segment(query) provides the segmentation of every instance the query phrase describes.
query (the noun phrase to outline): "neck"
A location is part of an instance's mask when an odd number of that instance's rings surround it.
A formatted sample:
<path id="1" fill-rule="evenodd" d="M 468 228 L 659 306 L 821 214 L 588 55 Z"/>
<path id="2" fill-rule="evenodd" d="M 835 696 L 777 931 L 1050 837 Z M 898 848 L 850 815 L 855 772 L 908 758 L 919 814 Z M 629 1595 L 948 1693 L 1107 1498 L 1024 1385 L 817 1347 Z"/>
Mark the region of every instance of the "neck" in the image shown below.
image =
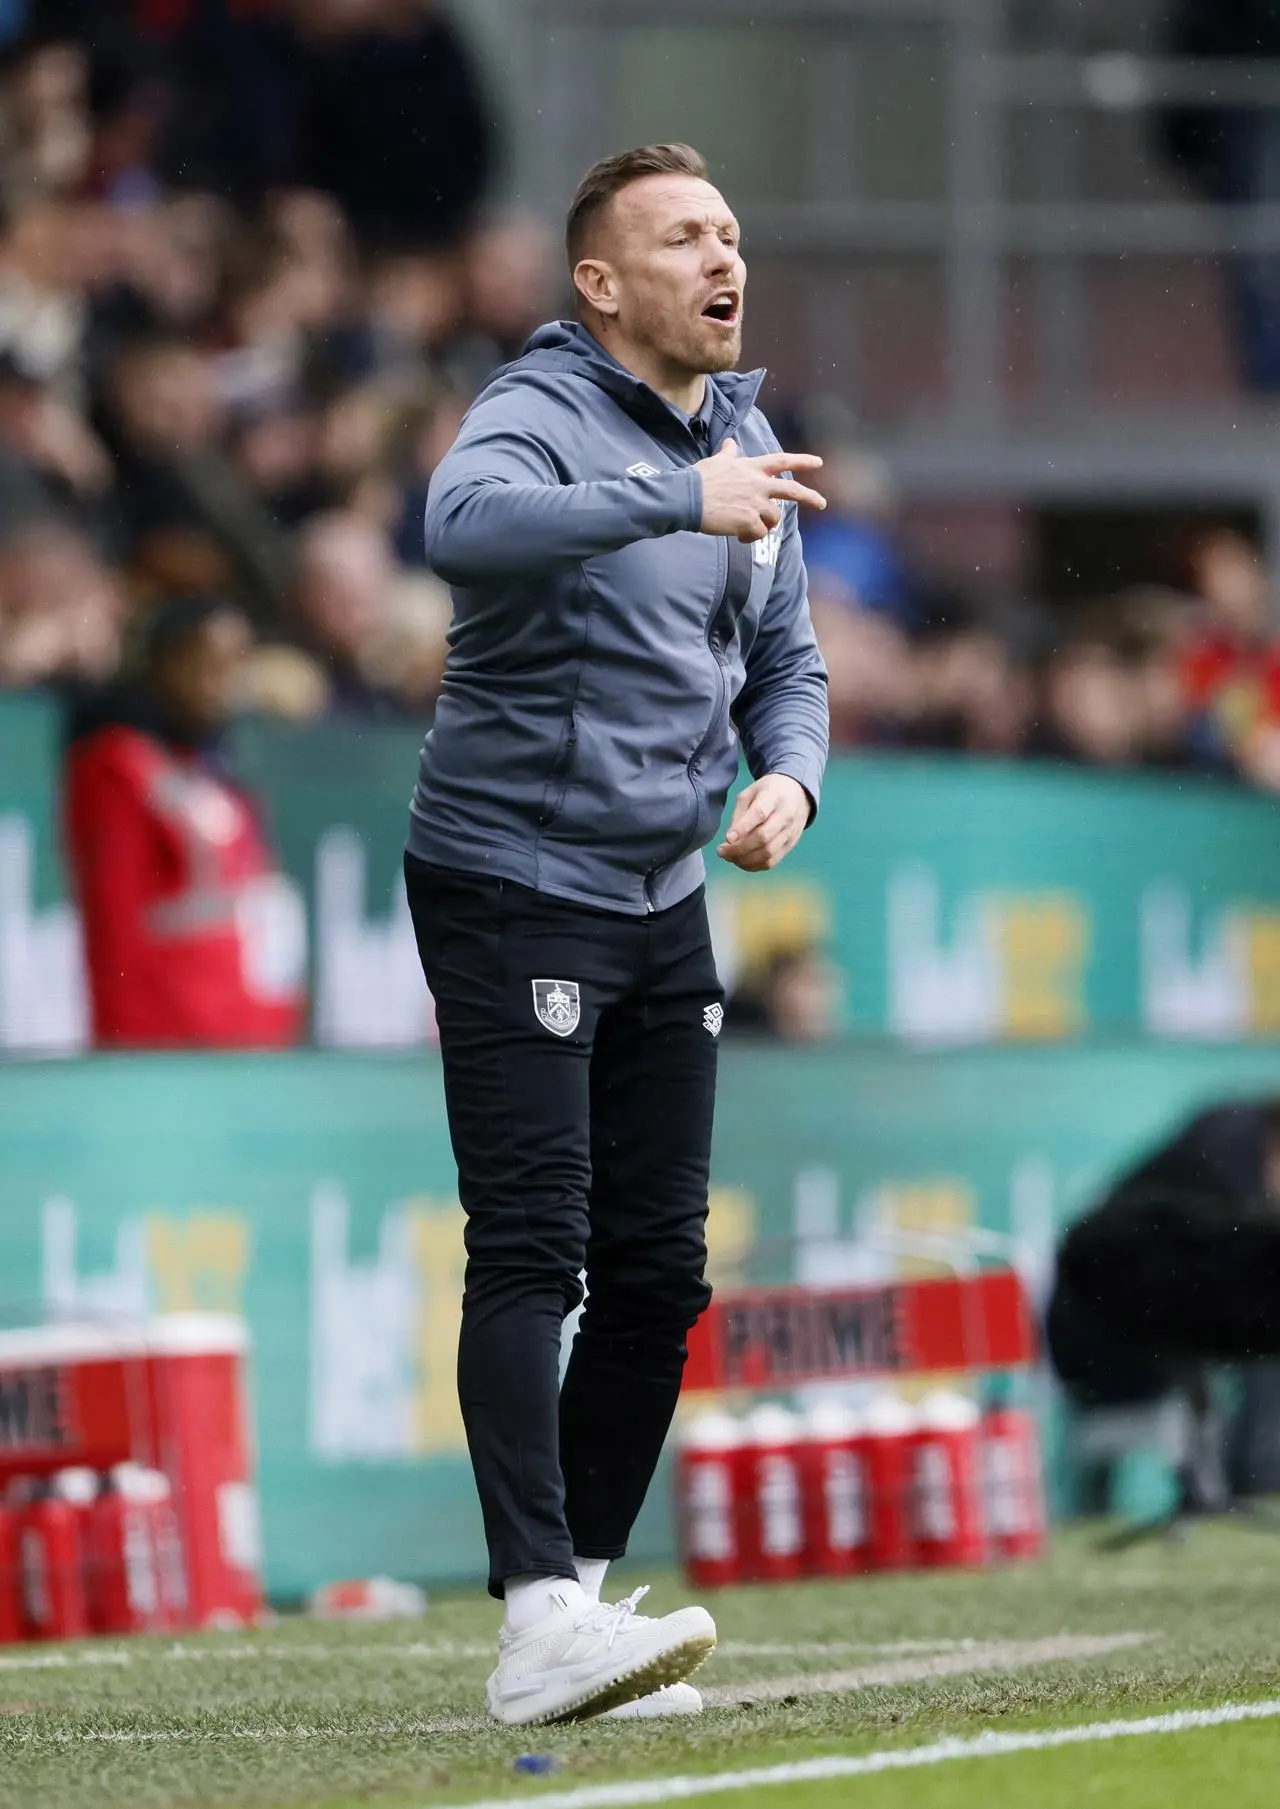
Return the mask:
<path id="1" fill-rule="evenodd" d="M 706 391 L 706 373 L 691 370 L 662 356 L 652 348 L 634 343 L 609 330 L 608 321 L 586 320 L 587 329 L 615 361 L 683 413 L 693 415 L 702 407 Z"/>

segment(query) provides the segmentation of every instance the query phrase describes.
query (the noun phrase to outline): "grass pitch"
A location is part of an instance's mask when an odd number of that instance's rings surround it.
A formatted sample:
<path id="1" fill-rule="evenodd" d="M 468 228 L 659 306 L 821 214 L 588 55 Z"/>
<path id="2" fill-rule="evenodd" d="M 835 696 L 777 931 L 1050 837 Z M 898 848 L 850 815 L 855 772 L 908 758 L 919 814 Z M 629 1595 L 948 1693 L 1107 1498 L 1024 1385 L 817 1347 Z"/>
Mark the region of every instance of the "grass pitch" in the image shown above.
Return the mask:
<path id="1" fill-rule="evenodd" d="M 637 1780 L 711 1775 L 830 1757 L 893 1753 L 984 1733 L 1045 1729 L 1280 1698 L 1280 1542 L 1249 1530 L 1202 1528 L 1183 1547 L 1151 1546 L 1107 1558 L 1080 1532 L 1061 1537 L 1045 1564 L 982 1574 L 946 1574 L 746 1589 L 707 1599 L 719 1623 L 722 1647 L 697 1680 L 718 1705 L 696 1720 L 504 1732 L 482 1718 L 483 1682 L 490 1667 L 495 1608 L 480 1594 L 435 1602 L 425 1619 L 369 1629 L 285 1621 L 257 1634 L 9 1649 L 0 1654 L 0 1809 L 403 1809 L 495 1799 L 518 1801 Z M 788 1809 L 991 1809 L 1096 1805 L 1103 1809 L 1263 1809 L 1280 1797 L 1280 1719 L 834 1778 L 755 1784 L 726 1800 Z M 661 1611 L 685 1598 L 677 1579 L 660 1577 L 646 1606 Z M 528 1752 L 554 1760 L 554 1776 L 532 1779 L 513 1767 Z"/>

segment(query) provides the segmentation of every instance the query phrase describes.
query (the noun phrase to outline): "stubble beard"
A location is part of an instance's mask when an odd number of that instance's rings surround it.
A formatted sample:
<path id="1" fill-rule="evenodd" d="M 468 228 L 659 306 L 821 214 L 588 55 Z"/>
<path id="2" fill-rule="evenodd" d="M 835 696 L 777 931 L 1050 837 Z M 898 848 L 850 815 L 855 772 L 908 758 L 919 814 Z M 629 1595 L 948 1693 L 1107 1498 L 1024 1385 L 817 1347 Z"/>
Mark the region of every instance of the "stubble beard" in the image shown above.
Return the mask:
<path id="1" fill-rule="evenodd" d="M 732 333 L 726 334 L 723 330 L 707 325 L 700 318 L 685 335 L 685 344 L 678 355 L 690 370 L 700 374 L 717 374 L 731 370 L 736 366 L 741 355 L 742 337 L 740 322 Z"/>
<path id="2" fill-rule="evenodd" d="M 717 343 L 709 348 L 698 368 L 705 374 L 717 374 L 733 370 L 741 358 L 742 338 L 740 329 L 731 336 L 717 335 Z"/>
<path id="3" fill-rule="evenodd" d="M 673 365 L 692 375 L 720 374 L 735 369 L 741 356 L 742 340 L 741 321 L 731 335 L 706 325 L 700 316 L 695 322 L 667 313 L 654 321 L 645 339 L 651 349 Z"/>

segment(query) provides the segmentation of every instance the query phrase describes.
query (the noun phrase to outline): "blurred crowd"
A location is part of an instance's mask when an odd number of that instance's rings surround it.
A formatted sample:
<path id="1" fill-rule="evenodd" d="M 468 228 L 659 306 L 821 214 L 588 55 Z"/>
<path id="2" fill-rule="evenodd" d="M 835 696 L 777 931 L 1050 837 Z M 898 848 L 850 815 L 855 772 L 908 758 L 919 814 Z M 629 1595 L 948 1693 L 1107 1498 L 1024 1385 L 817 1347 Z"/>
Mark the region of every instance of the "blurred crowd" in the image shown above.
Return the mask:
<path id="1" fill-rule="evenodd" d="M 501 147 L 491 108 L 470 53 L 444 9 L 416 0 L 0 0 L 0 35 L 13 34 L 0 64 L 0 687 L 91 685 L 114 675 L 158 601 L 179 594 L 217 594 L 235 601 L 251 621 L 255 640 L 239 681 L 242 704 L 291 717 L 428 711 L 439 684 L 448 599 L 423 565 L 421 518 L 427 478 L 479 382 L 559 306 L 560 266 L 553 237 L 534 219 L 495 214 L 487 202 Z"/>
<path id="2" fill-rule="evenodd" d="M 816 481 L 828 496 L 828 510 L 804 525 L 811 605 L 830 673 L 833 738 L 840 745 L 1053 760 L 1103 768 L 1138 768 L 1217 775 L 1280 792 L 1280 646 L 1271 575 L 1259 545 L 1231 525 L 1189 527 L 1153 580 L 1087 602 L 1053 603 L 970 594 L 913 566 L 895 522 L 895 497 L 887 469 L 845 431 L 807 435 L 827 461 Z"/>
<path id="3" fill-rule="evenodd" d="M 556 236 L 535 218 L 494 212 L 490 199 L 503 148 L 491 98 L 447 9 L 431 0 L 0 0 L 0 689 L 46 686 L 73 693 L 115 678 L 165 599 L 196 594 L 233 601 L 252 629 L 234 688 L 238 706 L 304 721 L 339 715 L 428 717 L 441 681 L 449 598 L 423 564 L 421 520 L 427 482 L 478 385 L 566 300 Z M 1229 530 L 1199 533 L 1160 583 L 1070 610 L 962 597 L 915 567 L 903 548 L 889 476 L 839 417 L 802 409 L 793 428 L 826 458 L 827 513 L 803 523 L 815 618 L 830 667 L 836 743 L 1215 771 L 1280 790 L 1280 648 L 1272 639 L 1268 572 L 1257 549 Z"/>

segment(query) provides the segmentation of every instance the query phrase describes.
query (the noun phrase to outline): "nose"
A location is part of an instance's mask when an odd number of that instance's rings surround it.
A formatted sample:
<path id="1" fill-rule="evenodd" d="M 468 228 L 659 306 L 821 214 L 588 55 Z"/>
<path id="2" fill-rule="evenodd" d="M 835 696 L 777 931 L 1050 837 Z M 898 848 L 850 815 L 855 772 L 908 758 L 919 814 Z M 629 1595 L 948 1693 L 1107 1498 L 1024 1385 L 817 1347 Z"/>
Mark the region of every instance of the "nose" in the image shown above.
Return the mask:
<path id="1" fill-rule="evenodd" d="M 717 236 L 713 235 L 709 241 L 709 253 L 706 260 L 706 269 L 709 277 L 732 276 L 738 261 L 738 251 L 733 247 L 726 244 Z"/>

